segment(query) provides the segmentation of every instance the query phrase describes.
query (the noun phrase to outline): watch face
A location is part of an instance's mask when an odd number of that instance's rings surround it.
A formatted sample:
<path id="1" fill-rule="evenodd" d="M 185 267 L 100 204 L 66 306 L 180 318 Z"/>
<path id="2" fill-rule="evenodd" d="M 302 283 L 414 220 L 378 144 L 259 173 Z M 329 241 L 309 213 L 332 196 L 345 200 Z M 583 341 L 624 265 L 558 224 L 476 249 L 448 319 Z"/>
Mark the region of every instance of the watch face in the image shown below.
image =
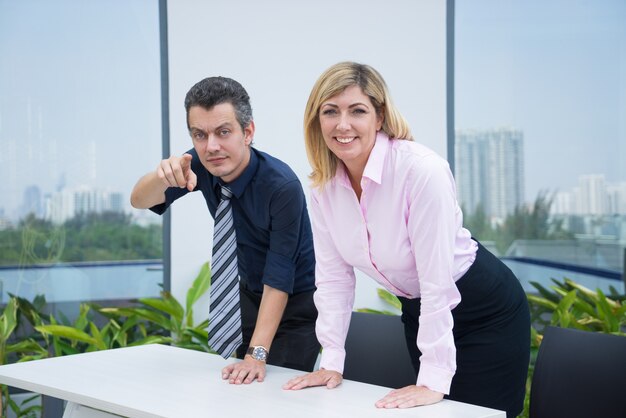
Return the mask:
<path id="1" fill-rule="evenodd" d="M 252 353 L 252 357 L 257 360 L 265 361 L 267 357 L 267 351 L 262 347 L 255 347 Z"/>

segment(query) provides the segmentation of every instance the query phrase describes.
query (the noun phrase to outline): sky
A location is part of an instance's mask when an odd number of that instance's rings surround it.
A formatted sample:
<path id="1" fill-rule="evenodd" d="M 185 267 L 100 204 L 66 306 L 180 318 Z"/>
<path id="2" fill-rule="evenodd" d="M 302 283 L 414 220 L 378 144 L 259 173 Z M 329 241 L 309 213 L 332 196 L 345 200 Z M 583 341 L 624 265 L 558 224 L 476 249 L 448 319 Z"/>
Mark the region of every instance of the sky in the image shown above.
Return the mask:
<path id="1" fill-rule="evenodd" d="M 43 194 L 53 192 L 63 179 L 66 186 L 73 187 L 85 184 L 121 192 L 127 200 L 135 181 L 144 173 L 155 168 L 161 157 L 158 1 L 133 0 L 85 1 L 73 0 L 0 0 L 0 180 L 0 210 L 12 218 L 27 186 L 38 183 Z M 526 200 L 532 200 L 540 190 L 568 190 L 575 186 L 579 175 L 603 173 L 609 182 L 626 181 L 626 2 L 619 0 L 457 0 L 455 35 L 455 123 L 457 129 L 488 129 L 508 126 L 522 129 L 525 137 L 525 170 Z"/>
<path id="2" fill-rule="evenodd" d="M 127 201 L 133 184 L 142 174 L 156 167 L 161 157 L 161 118 L 158 1 L 114 0 L 103 2 L 25 0 L 0 0 L 0 138 L 0 197 L 0 205 L 10 217 L 21 202 L 24 189 L 33 184 L 38 184 L 42 193 L 54 192 L 62 179 L 68 187 L 87 185 L 122 192 Z"/>
<path id="3" fill-rule="evenodd" d="M 532 200 L 540 190 L 569 190 L 577 184 L 579 176 L 585 174 L 604 174 L 608 182 L 626 181 L 626 3 L 622 0 L 456 0 L 455 50 L 455 129 L 485 129 L 508 126 L 522 129 L 524 133 L 526 200 Z"/>

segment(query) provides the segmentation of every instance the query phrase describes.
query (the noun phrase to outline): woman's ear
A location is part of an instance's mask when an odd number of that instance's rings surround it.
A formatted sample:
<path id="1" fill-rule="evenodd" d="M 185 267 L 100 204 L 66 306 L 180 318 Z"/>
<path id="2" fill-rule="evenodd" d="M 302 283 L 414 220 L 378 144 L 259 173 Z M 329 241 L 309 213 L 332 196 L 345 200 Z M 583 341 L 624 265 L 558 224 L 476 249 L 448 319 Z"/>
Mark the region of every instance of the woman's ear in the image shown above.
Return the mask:
<path id="1" fill-rule="evenodd" d="M 380 109 L 382 110 L 379 112 L 377 112 L 377 118 L 376 131 L 380 131 L 382 127 L 384 120 L 384 110 Z"/>

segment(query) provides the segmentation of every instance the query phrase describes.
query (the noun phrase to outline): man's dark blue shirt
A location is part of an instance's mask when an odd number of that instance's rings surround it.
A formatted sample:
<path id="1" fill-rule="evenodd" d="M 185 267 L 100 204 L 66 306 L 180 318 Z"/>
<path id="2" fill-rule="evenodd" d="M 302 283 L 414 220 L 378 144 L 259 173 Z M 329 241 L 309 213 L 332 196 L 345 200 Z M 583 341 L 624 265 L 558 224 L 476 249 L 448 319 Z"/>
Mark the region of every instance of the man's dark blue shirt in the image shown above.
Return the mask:
<path id="1" fill-rule="evenodd" d="M 300 182 L 295 174 L 287 164 L 265 153 L 251 147 L 249 164 L 238 178 L 227 184 L 233 194 L 231 202 L 237 239 L 239 272 L 242 282 L 251 290 L 257 293 L 262 293 L 264 284 L 279 290 L 292 294 L 315 289 L 314 279 L 315 263 L 311 228 L 304 193 Z M 194 191 L 202 191 L 213 219 L 219 202 L 219 186 L 225 183 L 220 179 L 210 174 L 202 164 L 194 149 L 187 152 L 192 155 L 191 168 L 197 176 L 197 184 Z M 171 188 L 165 191 L 166 202 L 150 209 L 162 215 L 172 203 L 189 192 L 186 188 Z M 211 255 L 208 248 L 207 256 Z"/>

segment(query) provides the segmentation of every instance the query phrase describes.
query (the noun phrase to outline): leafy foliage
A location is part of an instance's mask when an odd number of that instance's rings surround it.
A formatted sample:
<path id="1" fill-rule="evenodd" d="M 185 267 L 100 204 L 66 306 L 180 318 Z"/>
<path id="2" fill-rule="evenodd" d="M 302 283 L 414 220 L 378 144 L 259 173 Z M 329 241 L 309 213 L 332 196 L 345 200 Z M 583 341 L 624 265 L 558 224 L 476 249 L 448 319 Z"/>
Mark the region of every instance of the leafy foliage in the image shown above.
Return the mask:
<path id="1" fill-rule="evenodd" d="M 36 359 L 46 357 L 48 353 L 46 349 L 39 345 L 33 338 L 17 339 L 13 338 L 19 323 L 18 307 L 19 305 L 18 301 L 15 297 L 11 297 L 0 316 L 0 365 L 8 363 L 12 358 L 17 357 L 17 361 L 24 361 L 28 359 Z M 15 412 L 18 417 L 27 417 L 39 409 L 39 406 L 31 406 L 23 409 L 10 399 L 7 386 L 2 385 L 1 389 L 2 395 L 0 398 L 0 416 L 6 416 L 8 406 Z M 22 406 L 29 402 L 25 401 Z"/>
<path id="2" fill-rule="evenodd" d="M 378 287 L 377 292 L 378 296 L 386 303 L 397 310 L 401 310 L 401 303 L 397 297 L 388 291 Z M 377 310 L 369 308 L 361 308 L 355 310 L 359 312 L 380 314 L 391 315 L 397 315 L 395 312 L 387 310 Z"/>
<path id="3" fill-rule="evenodd" d="M 0 265 L 28 265 L 40 263 L 123 260 L 156 259 L 162 258 L 162 227 L 158 225 L 141 226 L 131 223 L 131 215 L 115 212 L 80 214 L 61 225 L 55 225 L 48 221 L 37 218 L 32 214 L 22 220 L 17 228 L 0 230 Z"/>
<path id="4" fill-rule="evenodd" d="M 531 294 L 527 295 L 530 304 L 533 317 L 533 323 L 540 326 L 551 325 L 566 328 L 573 328 L 586 331 L 607 333 L 626 336 L 626 298 L 618 293 L 613 289 L 609 296 L 605 295 L 600 289 L 593 291 L 569 279 L 565 278 L 562 282 L 553 279 L 554 286 L 548 289 L 536 282 L 530 282 L 538 291 L 537 295 Z"/>
<path id="5" fill-rule="evenodd" d="M 210 268 L 206 262 L 186 294 L 186 304 L 184 308 L 169 292 L 162 292 L 162 298 L 158 299 L 152 298 L 143 298 L 138 300 L 140 306 L 124 308 L 99 308 L 99 312 L 112 318 L 129 321 L 138 319 L 148 322 L 147 334 L 152 336 L 165 334 L 169 335 L 168 342 L 175 346 L 202 351 L 210 352 L 208 345 L 208 334 L 206 330 L 208 326 L 208 318 L 197 325 L 193 325 L 193 306 L 197 301 L 210 287 Z"/>
<path id="6" fill-rule="evenodd" d="M 531 320 L 530 363 L 526 383 L 526 396 L 524 402 L 524 409 L 518 418 L 525 418 L 529 417 L 530 391 L 534 367 L 541 342 L 543 337 L 541 333 L 546 324 L 566 328 L 574 328 L 591 332 L 599 332 L 626 336 L 626 295 L 622 295 L 612 287 L 608 296 L 598 289 L 595 292 L 569 279 L 565 278 L 562 282 L 553 279 L 554 286 L 549 289 L 536 282 L 530 282 L 537 290 L 537 294 L 528 293 L 527 296 L 531 313 Z M 399 308 L 400 302 L 394 295 L 383 289 L 378 289 L 378 294 L 381 299 L 395 308 Z M 372 313 L 393 314 L 392 312 L 369 309 L 359 309 L 359 311 Z"/>
<path id="7" fill-rule="evenodd" d="M 149 298 L 139 299 L 136 306 L 107 308 L 92 304 L 81 304 L 79 314 L 71 324 L 61 313 L 58 320 L 54 315 L 44 313 L 46 303 L 44 296 L 38 296 L 31 302 L 19 297 L 12 296 L 0 316 L 0 364 L 17 361 L 24 361 L 51 356 L 59 356 L 121 347 L 157 343 L 169 344 L 183 348 L 209 352 L 207 330 L 208 318 L 194 326 L 193 306 L 206 293 L 210 286 L 211 273 L 207 262 L 205 263 L 187 293 L 184 307 L 168 292 L 162 292 L 162 298 Z M 19 405 L 10 398 L 7 387 L 3 384 L 0 388 L 2 394 L 0 406 L 0 416 L 5 416 L 8 407 L 19 417 L 30 418 L 41 410 L 41 406 L 31 404 L 37 397 L 29 398 Z M 23 323 L 28 323 L 34 332 L 30 335 L 16 335 L 16 329 Z M 21 334 L 29 332 L 22 330 Z"/>
<path id="8" fill-rule="evenodd" d="M 478 205 L 471 213 L 464 209 L 465 217 L 464 226 L 471 231 L 472 235 L 481 241 L 494 241 L 499 252 L 504 253 L 515 239 L 572 239 L 574 235 L 564 229 L 562 220 L 552 219 L 549 214 L 553 199 L 547 192 L 541 192 L 531 206 L 522 205 L 517 207 L 512 214 L 509 214 L 501 225 L 492 225 L 489 220 L 482 205 Z"/>

